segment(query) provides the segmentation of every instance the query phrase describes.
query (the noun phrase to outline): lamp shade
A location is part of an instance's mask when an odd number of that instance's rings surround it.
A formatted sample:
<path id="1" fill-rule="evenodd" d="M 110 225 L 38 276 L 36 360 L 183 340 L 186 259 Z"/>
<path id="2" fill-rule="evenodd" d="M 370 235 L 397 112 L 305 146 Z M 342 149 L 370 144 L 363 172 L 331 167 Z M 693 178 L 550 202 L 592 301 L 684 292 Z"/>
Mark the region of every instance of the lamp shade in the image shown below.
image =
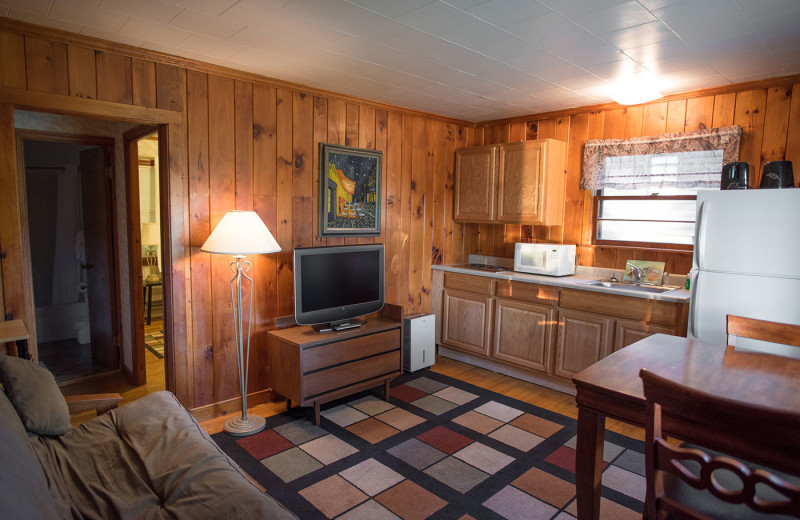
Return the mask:
<path id="1" fill-rule="evenodd" d="M 281 251 L 281 248 L 259 216 L 255 211 L 229 211 L 223 217 L 200 249 L 204 252 L 220 254 L 241 255 L 263 254 Z"/>

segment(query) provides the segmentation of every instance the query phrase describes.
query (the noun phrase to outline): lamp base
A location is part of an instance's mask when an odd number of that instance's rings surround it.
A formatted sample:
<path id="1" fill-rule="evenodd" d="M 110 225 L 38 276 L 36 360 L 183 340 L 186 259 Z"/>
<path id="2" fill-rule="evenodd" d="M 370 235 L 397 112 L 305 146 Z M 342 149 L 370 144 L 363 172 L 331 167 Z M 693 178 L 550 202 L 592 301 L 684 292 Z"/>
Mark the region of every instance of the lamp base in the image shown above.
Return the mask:
<path id="1" fill-rule="evenodd" d="M 248 436 L 262 431 L 265 427 L 266 422 L 264 417 L 249 415 L 246 420 L 240 415 L 229 420 L 224 425 L 223 431 L 232 436 Z"/>

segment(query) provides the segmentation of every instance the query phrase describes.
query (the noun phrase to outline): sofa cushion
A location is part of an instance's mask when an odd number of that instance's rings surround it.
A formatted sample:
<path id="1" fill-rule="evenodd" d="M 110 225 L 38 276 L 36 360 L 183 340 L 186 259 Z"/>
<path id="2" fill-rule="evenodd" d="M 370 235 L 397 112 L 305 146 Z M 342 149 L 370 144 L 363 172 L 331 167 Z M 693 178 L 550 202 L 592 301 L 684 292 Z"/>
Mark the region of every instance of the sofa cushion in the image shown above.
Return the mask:
<path id="1" fill-rule="evenodd" d="M 68 407 L 52 374 L 45 369 L 39 367 L 31 361 L 16 357 L 2 355 L 0 359 L 0 379 L 10 400 L 27 430 L 38 435 L 62 435 L 70 429 L 70 420 Z"/>
<path id="2" fill-rule="evenodd" d="M 68 497 L 73 516 L 87 518 L 186 518 L 195 520 L 202 518 L 296 518 L 277 502 L 260 491 L 216 445 L 170 392 L 156 392 L 80 425 L 61 437 L 40 437 L 33 444 L 52 486 Z"/>
<path id="3" fill-rule="evenodd" d="M 39 462 L 29 446 L 27 435 L 16 411 L 4 393 L 0 390 L 0 459 L 3 467 L 0 473 L 0 501 L 3 518 L 48 519 L 64 518 L 64 514 L 59 514 L 57 506 L 48 491 L 46 479 Z"/>

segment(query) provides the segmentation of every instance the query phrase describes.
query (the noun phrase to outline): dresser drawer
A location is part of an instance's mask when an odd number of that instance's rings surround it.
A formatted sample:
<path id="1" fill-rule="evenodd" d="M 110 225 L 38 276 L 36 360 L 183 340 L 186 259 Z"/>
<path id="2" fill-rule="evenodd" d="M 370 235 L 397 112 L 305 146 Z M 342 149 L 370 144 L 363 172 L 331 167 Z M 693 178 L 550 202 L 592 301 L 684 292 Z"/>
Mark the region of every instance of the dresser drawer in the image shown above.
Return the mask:
<path id="1" fill-rule="evenodd" d="M 387 352 L 383 354 L 312 373 L 303 376 L 303 399 L 308 399 L 323 393 L 391 373 L 400 371 L 400 349 L 391 352 Z"/>
<path id="2" fill-rule="evenodd" d="M 344 339 L 336 342 L 303 349 L 302 353 L 303 359 L 302 369 L 305 374 L 334 365 L 396 349 L 400 343 L 400 330 L 396 329 L 379 333 L 353 338 Z"/>

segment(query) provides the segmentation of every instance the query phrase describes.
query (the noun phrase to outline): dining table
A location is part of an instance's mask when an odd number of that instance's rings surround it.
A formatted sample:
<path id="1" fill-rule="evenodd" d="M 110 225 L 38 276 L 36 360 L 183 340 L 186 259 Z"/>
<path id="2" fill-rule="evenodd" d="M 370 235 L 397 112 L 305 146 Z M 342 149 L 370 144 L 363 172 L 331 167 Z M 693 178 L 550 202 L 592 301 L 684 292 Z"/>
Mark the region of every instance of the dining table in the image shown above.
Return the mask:
<path id="1" fill-rule="evenodd" d="M 599 516 L 603 462 L 603 446 L 606 417 L 644 427 L 646 418 L 645 400 L 639 372 L 643 368 L 681 384 L 709 394 L 800 414 L 800 359 L 746 350 L 727 345 L 662 334 L 654 334 L 615 352 L 583 370 L 573 377 L 578 409 L 578 423 L 576 463 L 576 485 L 578 520 L 597 520 Z M 667 423 L 664 428 L 669 433 Z"/>

